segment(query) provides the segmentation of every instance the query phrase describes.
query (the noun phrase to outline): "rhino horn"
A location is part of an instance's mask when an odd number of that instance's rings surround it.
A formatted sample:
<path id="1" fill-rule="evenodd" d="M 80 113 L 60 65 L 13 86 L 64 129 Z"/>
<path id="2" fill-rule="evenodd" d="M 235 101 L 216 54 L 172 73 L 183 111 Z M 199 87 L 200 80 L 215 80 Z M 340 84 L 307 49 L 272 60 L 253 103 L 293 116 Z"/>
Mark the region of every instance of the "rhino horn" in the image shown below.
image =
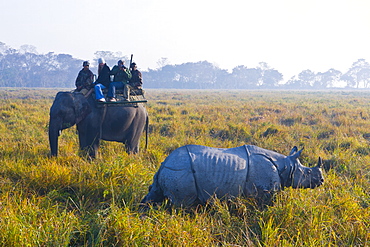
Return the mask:
<path id="1" fill-rule="evenodd" d="M 318 163 L 317 167 L 320 168 L 323 166 L 323 162 L 321 157 L 319 157 L 318 162 Z"/>
<path id="2" fill-rule="evenodd" d="M 300 156 L 304 148 L 302 148 L 302 149 L 290 156 L 294 159 L 298 159 Z"/>

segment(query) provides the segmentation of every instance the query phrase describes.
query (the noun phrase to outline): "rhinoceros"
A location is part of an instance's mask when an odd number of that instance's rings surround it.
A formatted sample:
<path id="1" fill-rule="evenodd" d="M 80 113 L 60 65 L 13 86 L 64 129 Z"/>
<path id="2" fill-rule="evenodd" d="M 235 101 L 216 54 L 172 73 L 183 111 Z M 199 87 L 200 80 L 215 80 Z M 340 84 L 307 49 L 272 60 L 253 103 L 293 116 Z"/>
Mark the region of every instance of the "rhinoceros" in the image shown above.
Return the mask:
<path id="1" fill-rule="evenodd" d="M 273 151 L 264 149 L 253 145 L 245 145 L 233 148 L 215 148 L 197 145 L 187 145 L 174 150 L 164 161 L 154 176 L 152 185 L 149 188 L 149 192 L 142 201 L 142 205 L 146 205 L 150 203 L 162 202 L 166 197 L 173 204 L 179 206 L 191 206 L 195 204 L 204 204 L 210 197 L 215 196 L 221 199 L 238 196 L 255 197 L 257 198 L 266 195 L 290 186 L 294 188 L 314 188 L 323 184 L 324 180 L 321 169 L 322 161 L 320 157 L 317 166 L 311 168 L 303 166 L 298 159 L 303 149 L 298 151 L 298 147 L 293 148 L 288 156 L 283 155 Z"/>

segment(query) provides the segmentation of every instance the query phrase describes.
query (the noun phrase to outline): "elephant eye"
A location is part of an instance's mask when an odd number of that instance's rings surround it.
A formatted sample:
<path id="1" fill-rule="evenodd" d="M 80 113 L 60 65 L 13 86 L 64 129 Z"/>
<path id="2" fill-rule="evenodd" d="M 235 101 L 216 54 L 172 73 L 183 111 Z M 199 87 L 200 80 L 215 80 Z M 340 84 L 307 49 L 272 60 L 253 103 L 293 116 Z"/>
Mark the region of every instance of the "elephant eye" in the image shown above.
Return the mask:
<path id="1" fill-rule="evenodd" d="M 311 170 L 308 170 L 307 173 L 310 174 L 311 172 Z"/>

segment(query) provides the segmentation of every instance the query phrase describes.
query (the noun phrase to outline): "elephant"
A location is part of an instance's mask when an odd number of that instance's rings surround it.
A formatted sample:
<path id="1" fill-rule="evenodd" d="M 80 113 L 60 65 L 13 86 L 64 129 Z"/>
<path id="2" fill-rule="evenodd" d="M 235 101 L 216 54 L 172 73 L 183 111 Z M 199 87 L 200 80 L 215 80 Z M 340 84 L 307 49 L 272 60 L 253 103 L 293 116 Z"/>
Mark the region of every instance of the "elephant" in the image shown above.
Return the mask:
<path id="1" fill-rule="evenodd" d="M 100 140 L 122 142 L 125 146 L 127 153 L 139 153 L 139 140 L 145 128 L 146 132 L 146 148 L 148 143 L 148 131 L 149 119 L 147 111 L 145 107 L 142 103 L 130 104 L 118 104 L 112 105 L 100 104 L 95 101 L 93 94 L 86 96 L 79 92 L 58 92 L 50 109 L 49 134 L 49 140 L 51 156 L 58 156 L 58 138 L 62 130 L 69 128 L 76 124 L 79 138 L 80 149 L 87 152 L 90 158 L 95 158 L 99 147 Z"/>

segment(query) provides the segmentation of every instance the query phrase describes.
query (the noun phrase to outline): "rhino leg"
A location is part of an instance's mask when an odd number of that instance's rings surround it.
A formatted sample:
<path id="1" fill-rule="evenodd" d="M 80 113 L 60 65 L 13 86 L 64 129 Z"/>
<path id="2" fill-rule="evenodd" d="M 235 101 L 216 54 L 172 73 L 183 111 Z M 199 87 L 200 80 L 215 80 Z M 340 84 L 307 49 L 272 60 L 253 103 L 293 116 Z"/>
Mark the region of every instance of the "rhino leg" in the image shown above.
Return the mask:
<path id="1" fill-rule="evenodd" d="M 191 206 L 195 203 L 198 198 L 198 194 L 194 176 L 192 172 L 188 170 L 178 170 L 164 169 L 162 172 L 162 176 L 159 177 L 158 180 L 163 190 L 164 197 L 169 199 L 171 203 L 177 206 Z"/>
<path id="2" fill-rule="evenodd" d="M 265 156 L 260 154 L 250 155 L 250 161 L 249 172 L 245 189 L 245 194 L 258 198 L 266 198 L 271 197 L 271 193 L 280 190 L 281 184 L 279 174 L 277 168 L 272 161 Z"/>
<path id="3" fill-rule="evenodd" d="M 175 171 L 167 170 L 166 172 L 162 172 L 161 176 L 158 176 L 158 172 L 154 177 L 154 181 L 149 189 L 149 193 L 145 196 L 141 202 L 141 209 L 147 208 L 149 204 L 159 203 L 163 202 L 165 198 L 169 199 L 170 203 L 179 206 L 190 206 L 194 204 L 198 199 L 198 197 L 193 174 L 189 173 L 188 172 L 185 176 L 184 172 Z"/>

